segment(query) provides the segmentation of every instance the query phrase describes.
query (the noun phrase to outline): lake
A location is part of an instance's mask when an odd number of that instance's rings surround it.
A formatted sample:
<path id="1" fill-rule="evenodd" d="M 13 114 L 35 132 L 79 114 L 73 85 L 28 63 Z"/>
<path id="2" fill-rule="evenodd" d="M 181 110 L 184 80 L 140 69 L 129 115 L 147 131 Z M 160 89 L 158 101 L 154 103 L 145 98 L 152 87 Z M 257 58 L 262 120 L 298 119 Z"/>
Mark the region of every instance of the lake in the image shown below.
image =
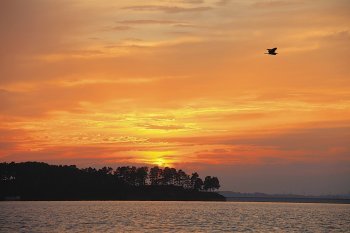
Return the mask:
<path id="1" fill-rule="evenodd" d="M 0 232 L 125 232 L 350 232 L 350 205 L 342 204 L 320 204 L 276 203 L 212 202 L 165 202 L 135 201 L 93 201 L 45 202 L 0 202 Z"/>

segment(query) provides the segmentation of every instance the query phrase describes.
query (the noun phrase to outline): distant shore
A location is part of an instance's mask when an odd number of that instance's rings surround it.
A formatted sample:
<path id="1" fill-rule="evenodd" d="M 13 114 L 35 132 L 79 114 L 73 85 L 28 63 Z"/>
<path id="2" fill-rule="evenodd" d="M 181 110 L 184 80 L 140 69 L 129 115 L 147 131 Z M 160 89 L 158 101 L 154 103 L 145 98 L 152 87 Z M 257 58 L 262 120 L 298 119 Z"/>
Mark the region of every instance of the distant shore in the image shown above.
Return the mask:
<path id="1" fill-rule="evenodd" d="M 319 203 L 340 204 L 350 204 L 350 199 L 343 199 L 323 198 L 304 197 L 302 198 L 293 198 L 269 197 L 226 197 L 226 201 L 229 202 L 272 202 L 293 203 Z"/>
<path id="2" fill-rule="evenodd" d="M 228 202 L 274 202 L 297 203 L 325 203 L 346 204 L 350 204 L 350 197 L 348 194 L 330 195 L 320 195 L 318 196 L 294 194 L 269 194 L 256 192 L 254 193 L 245 193 L 229 191 L 219 191 L 219 193 L 225 197 Z"/>

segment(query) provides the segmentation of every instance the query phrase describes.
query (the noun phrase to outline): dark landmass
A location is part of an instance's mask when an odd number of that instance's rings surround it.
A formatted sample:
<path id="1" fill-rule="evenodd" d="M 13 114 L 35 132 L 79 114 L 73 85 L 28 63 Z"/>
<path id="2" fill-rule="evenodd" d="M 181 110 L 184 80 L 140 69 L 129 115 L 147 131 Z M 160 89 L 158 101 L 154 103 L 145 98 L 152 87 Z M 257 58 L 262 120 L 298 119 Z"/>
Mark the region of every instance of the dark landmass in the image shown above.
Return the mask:
<path id="1" fill-rule="evenodd" d="M 149 170 L 147 167 L 119 167 L 115 170 L 109 167 L 105 167 L 101 169 L 89 168 L 79 169 L 75 165 L 65 166 L 50 165 L 45 163 L 33 162 L 26 162 L 24 163 L 0 163 L 0 200 L 33 200 L 38 201 L 42 200 L 49 201 L 86 200 L 135 200 L 166 201 L 225 201 L 225 197 L 215 192 L 209 192 L 220 187 L 219 180 L 215 177 L 206 176 L 203 182 L 197 173 L 193 173 L 191 177 L 183 171 L 172 168 L 166 168 L 162 169 L 156 166 Z"/>
<path id="2" fill-rule="evenodd" d="M 159 186 L 147 186 L 132 189 L 114 190 L 109 190 L 108 194 L 99 191 L 82 193 L 73 191 L 65 192 L 49 192 L 40 190 L 36 193 L 23 192 L 22 195 L 2 195 L 1 200 L 10 201 L 93 201 L 91 200 L 102 201 L 122 200 L 129 201 L 226 201 L 226 199 L 221 195 L 215 192 L 207 192 L 190 190 L 186 190 L 182 187 L 170 186 L 165 187 Z"/>
<path id="3" fill-rule="evenodd" d="M 218 192 L 225 197 L 227 201 L 236 202 L 276 202 L 299 203 L 325 203 L 346 204 L 350 204 L 350 196 L 346 195 L 333 195 L 311 196 L 302 195 L 288 194 L 276 194 L 254 193 L 243 193 L 227 191 Z"/>

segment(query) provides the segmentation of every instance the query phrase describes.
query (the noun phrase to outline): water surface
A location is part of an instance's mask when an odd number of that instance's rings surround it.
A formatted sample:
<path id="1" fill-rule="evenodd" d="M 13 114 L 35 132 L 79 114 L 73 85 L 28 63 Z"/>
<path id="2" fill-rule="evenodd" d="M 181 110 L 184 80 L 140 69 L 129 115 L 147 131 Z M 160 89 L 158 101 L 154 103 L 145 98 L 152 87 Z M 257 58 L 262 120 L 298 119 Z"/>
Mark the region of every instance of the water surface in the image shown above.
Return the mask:
<path id="1" fill-rule="evenodd" d="M 309 204 L 287 203 L 253 203 L 221 202 L 153 202 L 131 201 L 73 201 L 71 202 L 0 202 L 0 232 L 133 232 L 350 232 L 350 205 L 336 204 Z"/>

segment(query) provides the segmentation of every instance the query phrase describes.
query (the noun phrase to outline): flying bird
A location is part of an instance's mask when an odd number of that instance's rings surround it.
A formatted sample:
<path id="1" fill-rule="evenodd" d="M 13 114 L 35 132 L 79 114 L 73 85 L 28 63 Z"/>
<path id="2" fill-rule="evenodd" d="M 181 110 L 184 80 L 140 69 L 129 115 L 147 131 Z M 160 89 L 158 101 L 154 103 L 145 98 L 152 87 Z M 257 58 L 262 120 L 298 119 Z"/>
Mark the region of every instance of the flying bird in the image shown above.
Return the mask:
<path id="1" fill-rule="evenodd" d="M 267 49 L 268 53 L 264 53 L 266 54 L 271 55 L 276 55 L 279 53 L 276 53 L 277 48 L 273 48 L 271 49 Z"/>

